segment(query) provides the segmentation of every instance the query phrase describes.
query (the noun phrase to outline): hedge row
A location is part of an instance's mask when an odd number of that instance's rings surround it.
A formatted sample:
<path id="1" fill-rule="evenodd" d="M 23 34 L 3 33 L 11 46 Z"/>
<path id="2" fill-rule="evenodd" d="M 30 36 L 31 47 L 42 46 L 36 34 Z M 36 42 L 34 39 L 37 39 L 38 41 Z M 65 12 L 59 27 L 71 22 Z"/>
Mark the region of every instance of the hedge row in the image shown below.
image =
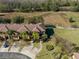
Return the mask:
<path id="1" fill-rule="evenodd" d="M 11 19 L 5 18 L 0 17 L 0 23 L 15 23 L 19 24 L 24 23 L 32 23 L 36 24 L 37 23 L 44 23 L 43 17 L 41 16 L 36 16 L 29 18 L 25 18 L 21 16 L 17 16 Z"/>

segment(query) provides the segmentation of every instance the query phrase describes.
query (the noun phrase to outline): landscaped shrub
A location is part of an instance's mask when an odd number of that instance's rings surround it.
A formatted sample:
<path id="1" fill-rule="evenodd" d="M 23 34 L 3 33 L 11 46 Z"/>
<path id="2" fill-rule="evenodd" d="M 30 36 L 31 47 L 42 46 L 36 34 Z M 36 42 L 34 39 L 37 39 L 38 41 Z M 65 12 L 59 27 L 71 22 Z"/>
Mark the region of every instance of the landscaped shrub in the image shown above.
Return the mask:
<path id="1" fill-rule="evenodd" d="M 51 27 L 46 27 L 45 32 L 46 30 L 45 34 L 46 33 L 48 38 L 50 38 L 53 34 L 54 36 L 54 29 Z"/>
<path id="2" fill-rule="evenodd" d="M 28 23 L 32 23 L 35 24 L 40 23 L 44 24 L 44 20 L 42 16 L 33 16 L 33 17 L 28 19 Z"/>
<path id="3" fill-rule="evenodd" d="M 77 52 L 79 52 L 79 47 L 74 47 L 74 51 Z"/>
<path id="4" fill-rule="evenodd" d="M 24 17 L 20 16 L 17 16 L 12 19 L 12 23 L 16 23 L 21 24 L 19 23 L 24 23 Z"/>
<path id="5" fill-rule="evenodd" d="M 46 49 L 49 51 L 53 50 L 54 49 L 53 45 L 46 45 Z"/>
<path id="6" fill-rule="evenodd" d="M 4 19 L 2 18 L 0 18 L 0 23 L 3 23 L 4 21 Z"/>
<path id="7" fill-rule="evenodd" d="M 9 23 L 10 24 L 11 23 L 15 23 L 19 24 L 24 23 L 31 23 L 35 24 L 40 23 L 44 24 L 44 20 L 42 16 L 37 16 L 25 18 L 22 16 L 15 16 L 15 17 L 11 19 L 5 18 L 0 17 L 0 23 L 6 23 L 4 24 Z"/>
<path id="8" fill-rule="evenodd" d="M 47 34 L 44 33 L 41 37 L 41 38 L 43 41 L 47 41 L 47 37 L 48 39 Z"/>
<path id="9" fill-rule="evenodd" d="M 8 7 L 4 4 L 1 4 L 0 2 L 0 12 L 6 12 L 4 11 L 8 8 L 5 7 Z"/>
<path id="10" fill-rule="evenodd" d="M 67 55 L 63 55 L 61 59 L 69 59 L 69 57 Z"/>
<path id="11" fill-rule="evenodd" d="M 78 2 L 76 1 L 71 1 L 70 4 L 70 6 L 76 6 Z"/>
<path id="12" fill-rule="evenodd" d="M 35 32 L 33 32 L 32 35 L 33 38 L 31 38 L 35 41 L 39 40 L 39 33 Z"/>
<path id="13" fill-rule="evenodd" d="M 79 4 L 78 2 L 76 6 L 73 6 L 73 11 L 74 11 L 78 12 L 79 10 Z"/>
<path id="14" fill-rule="evenodd" d="M 11 23 L 11 19 L 6 19 L 8 18 L 4 19 L 4 23 Z"/>
<path id="15" fill-rule="evenodd" d="M 22 3 L 21 2 L 20 8 L 17 8 L 22 12 L 27 12 L 32 11 L 32 5 L 29 1 L 28 3 L 26 2 Z"/>
<path id="16" fill-rule="evenodd" d="M 71 23 L 75 22 L 75 21 L 71 16 L 69 19 L 70 24 Z"/>
<path id="17" fill-rule="evenodd" d="M 15 31 L 13 30 L 8 30 L 7 33 L 9 35 L 9 39 L 11 39 L 13 34 L 14 34 Z"/>
<path id="18" fill-rule="evenodd" d="M 4 24 L 8 23 L 11 23 L 11 20 L 6 18 L 0 18 L 0 23 L 6 23 Z"/>
<path id="19" fill-rule="evenodd" d="M 20 38 L 26 41 L 27 41 L 31 40 L 28 38 L 29 36 L 27 32 L 21 32 L 20 34 Z"/>

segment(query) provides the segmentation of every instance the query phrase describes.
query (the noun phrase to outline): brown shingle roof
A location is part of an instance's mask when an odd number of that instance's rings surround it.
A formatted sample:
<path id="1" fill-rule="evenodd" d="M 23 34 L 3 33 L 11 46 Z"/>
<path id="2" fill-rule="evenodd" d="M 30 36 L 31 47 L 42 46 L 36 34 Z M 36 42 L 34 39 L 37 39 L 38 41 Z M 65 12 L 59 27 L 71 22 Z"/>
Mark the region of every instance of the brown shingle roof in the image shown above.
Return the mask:
<path id="1" fill-rule="evenodd" d="M 35 25 L 33 24 L 27 24 L 25 25 L 30 32 L 31 30 L 32 32 L 33 28 L 35 28 Z"/>
<path id="2" fill-rule="evenodd" d="M 31 31 L 41 32 L 45 31 L 39 24 L 26 24 L 26 26 L 30 32 Z"/>
<path id="3" fill-rule="evenodd" d="M 40 32 L 37 28 L 36 26 L 35 28 L 33 28 L 32 32 Z"/>
<path id="4" fill-rule="evenodd" d="M 19 32 L 24 32 L 29 30 L 24 26 L 26 25 L 21 25 L 21 27 L 16 31 Z"/>
<path id="5" fill-rule="evenodd" d="M 0 24 L 0 32 L 7 32 L 8 30 L 6 27 L 6 25 L 2 24 Z"/>
<path id="6" fill-rule="evenodd" d="M 21 26 L 20 24 L 7 24 L 7 27 L 8 29 L 17 31 Z"/>
<path id="7" fill-rule="evenodd" d="M 37 28 L 42 32 L 46 31 L 38 24 L 37 23 Z"/>
<path id="8" fill-rule="evenodd" d="M 5 32 L 9 30 L 7 29 L 12 30 L 14 30 L 20 32 L 26 31 L 39 32 L 45 31 L 40 25 L 36 24 L 0 24 L 0 30 L 1 32 Z"/>

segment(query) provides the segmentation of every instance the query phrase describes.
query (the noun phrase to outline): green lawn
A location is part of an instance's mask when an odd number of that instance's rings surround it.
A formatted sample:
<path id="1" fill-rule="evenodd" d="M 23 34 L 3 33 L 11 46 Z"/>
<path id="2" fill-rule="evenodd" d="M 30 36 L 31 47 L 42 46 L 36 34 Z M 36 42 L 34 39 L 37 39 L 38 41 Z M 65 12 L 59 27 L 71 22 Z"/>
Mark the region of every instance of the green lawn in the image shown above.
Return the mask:
<path id="1" fill-rule="evenodd" d="M 65 14 L 67 18 L 71 18 L 72 16 L 73 20 L 74 20 L 76 21 L 70 24 L 79 26 L 79 12 L 65 12 Z"/>
<path id="2" fill-rule="evenodd" d="M 79 47 L 79 30 L 72 30 L 60 29 L 55 29 L 55 33 L 61 37 L 69 41 L 70 42 L 77 44 Z"/>
<path id="3" fill-rule="evenodd" d="M 46 45 L 50 44 L 54 45 L 54 43 L 51 39 L 51 41 L 43 43 L 43 47 L 41 51 L 37 56 L 36 59 L 54 59 L 54 58 L 53 54 L 52 56 L 53 50 L 52 51 L 48 51 L 46 48 Z"/>

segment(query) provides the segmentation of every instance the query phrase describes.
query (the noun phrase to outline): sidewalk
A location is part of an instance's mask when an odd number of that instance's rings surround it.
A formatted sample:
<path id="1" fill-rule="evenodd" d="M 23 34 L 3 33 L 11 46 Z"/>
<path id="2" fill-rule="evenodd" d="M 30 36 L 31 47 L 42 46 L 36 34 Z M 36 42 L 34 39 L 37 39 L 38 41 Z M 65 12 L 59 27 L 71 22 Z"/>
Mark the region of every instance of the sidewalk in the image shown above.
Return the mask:
<path id="1" fill-rule="evenodd" d="M 40 51 L 42 49 L 42 42 L 40 40 L 39 47 L 37 48 L 36 47 L 33 47 L 33 43 L 31 43 L 31 45 L 26 46 L 19 52 L 20 47 L 16 45 L 16 43 L 13 44 L 10 50 L 9 50 L 9 47 L 6 48 L 4 48 L 4 46 L 3 46 L 5 44 L 5 42 L 3 43 L 3 45 L 1 46 L 1 48 L 0 48 L 0 52 L 15 52 L 15 53 L 19 53 L 25 55 L 31 58 L 31 59 L 35 59 L 36 56 Z M 9 50 L 9 51 L 8 50 Z"/>

